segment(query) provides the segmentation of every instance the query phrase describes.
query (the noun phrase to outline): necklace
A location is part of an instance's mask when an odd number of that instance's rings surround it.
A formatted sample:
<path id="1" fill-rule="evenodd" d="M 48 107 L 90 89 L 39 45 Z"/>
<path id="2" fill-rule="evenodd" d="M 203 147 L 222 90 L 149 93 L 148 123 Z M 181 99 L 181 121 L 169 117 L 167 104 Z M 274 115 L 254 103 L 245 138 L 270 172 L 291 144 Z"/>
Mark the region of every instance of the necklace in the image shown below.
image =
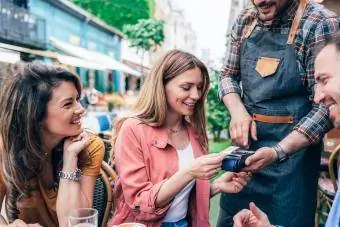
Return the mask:
<path id="1" fill-rule="evenodd" d="M 167 127 L 167 128 L 170 132 L 171 133 L 175 134 L 181 131 L 182 130 L 182 126 L 178 127 L 180 128 L 174 129 L 176 128 L 171 128 Z"/>
<path id="2" fill-rule="evenodd" d="M 180 129 L 176 129 L 168 128 L 168 130 L 172 133 L 176 134 L 177 133 L 182 129 L 178 128 Z"/>

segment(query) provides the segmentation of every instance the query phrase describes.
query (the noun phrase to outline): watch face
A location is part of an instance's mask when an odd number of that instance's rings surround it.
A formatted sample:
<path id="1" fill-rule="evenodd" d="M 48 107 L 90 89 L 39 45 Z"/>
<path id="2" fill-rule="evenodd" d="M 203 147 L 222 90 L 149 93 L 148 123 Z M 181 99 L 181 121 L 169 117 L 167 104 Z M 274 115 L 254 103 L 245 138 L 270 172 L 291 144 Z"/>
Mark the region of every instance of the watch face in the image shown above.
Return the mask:
<path id="1" fill-rule="evenodd" d="M 80 169 L 77 169 L 75 173 L 76 178 L 79 179 L 81 178 L 81 174 L 82 174 Z"/>

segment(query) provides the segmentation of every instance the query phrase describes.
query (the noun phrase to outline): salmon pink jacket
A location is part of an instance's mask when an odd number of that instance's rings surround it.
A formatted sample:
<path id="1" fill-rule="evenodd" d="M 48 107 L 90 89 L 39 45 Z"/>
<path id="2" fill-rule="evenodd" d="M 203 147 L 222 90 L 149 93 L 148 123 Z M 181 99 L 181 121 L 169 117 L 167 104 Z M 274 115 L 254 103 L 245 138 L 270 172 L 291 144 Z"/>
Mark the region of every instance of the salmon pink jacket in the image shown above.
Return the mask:
<path id="1" fill-rule="evenodd" d="M 129 118 L 123 123 L 115 148 L 116 169 L 118 173 L 117 179 L 115 181 L 115 212 L 113 218 L 108 224 L 109 227 L 126 222 L 136 222 L 144 224 L 148 227 L 160 226 L 167 212 L 171 205 L 170 203 L 163 207 L 156 207 L 155 202 L 159 191 L 163 183 L 174 174 L 178 169 L 178 158 L 176 149 L 171 144 L 169 139 L 167 130 L 162 127 L 153 127 L 146 124 L 135 118 Z M 191 193 L 189 201 L 188 216 L 189 225 L 195 227 L 209 227 L 209 214 L 210 184 L 208 180 L 202 180 L 196 179 L 196 183 Z M 198 139 L 192 127 L 187 123 L 189 137 L 193 150 L 194 155 L 196 158 L 206 153 L 199 144 Z"/>

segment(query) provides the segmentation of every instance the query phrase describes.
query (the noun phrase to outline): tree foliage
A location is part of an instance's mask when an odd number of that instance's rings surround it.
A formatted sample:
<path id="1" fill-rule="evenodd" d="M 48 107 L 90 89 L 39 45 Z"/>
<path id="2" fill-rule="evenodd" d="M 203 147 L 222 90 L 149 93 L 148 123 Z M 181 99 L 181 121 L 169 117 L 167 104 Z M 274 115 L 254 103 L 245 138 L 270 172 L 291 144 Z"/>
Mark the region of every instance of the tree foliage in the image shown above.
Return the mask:
<path id="1" fill-rule="evenodd" d="M 117 28 L 122 31 L 124 25 L 131 24 L 135 24 L 140 19 L 147 19 L 152 17 L 154 10 L 155 3 L 154 0 L 72 0 L 73 2 L 92 14 L 98 17 L 110 25 Z"/>
<path id="2" fill-rule="evenodd" d="M 221 137 L 221 133 L 224 129 L 228 129 L 229 127 L 230 119 L 230 115 L 223 103 L 220 101 L 218 91 L 219 76 L 219 72 L 215 70 L 213 70 L 210 77 L 211 79 L 211 84 L 210 89 L 207 96 L 208 109 L 207 110 L 207 122 L 209 131 L 213 136 L 213 140 L 215 141 L 219 141 Z"/>
<path id="3" fill-rule="evenodd" d="M 164 22 L 160 20 L 152 19 L 140 19 L 136 24 L 132 25 L 128 25 L 124 26 L 123 31 L 130 41 L 131 42 L 131 46 L 136 48 L 144 52 L 147 51 L 152 51 L 156 49 L 163 42 L 165 37 L 164 34 Z"/>

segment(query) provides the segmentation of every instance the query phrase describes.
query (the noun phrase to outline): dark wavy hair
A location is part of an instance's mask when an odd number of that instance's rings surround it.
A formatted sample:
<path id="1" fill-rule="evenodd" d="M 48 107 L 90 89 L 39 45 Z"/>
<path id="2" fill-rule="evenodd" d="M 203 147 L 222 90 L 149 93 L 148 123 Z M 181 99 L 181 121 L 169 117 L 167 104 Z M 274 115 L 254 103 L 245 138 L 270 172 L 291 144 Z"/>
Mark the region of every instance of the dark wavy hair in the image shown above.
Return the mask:
<path id="1" fill-rule="evenodd" d="M 6 202 L 8 219 L 12 222 L 19 217 L 19 211 L 16 205 L 17 201 L 24 196 L 28 196 L 34 188 L 32 183 L 36 180 L 42 168 L 42 164 L 46 161 L 46 156 L 42 148 L 42 134 L 40 123 L 45 119 L 47 111 L 47 104 L 52 97 L 53 89 L 57 88 L 64 81 L 73 82 L 80 96 L 81 90 L 81 85 L 78 76 L 77 76 L 62 68 L 39 62 L 34 62 L 30 63 L 18 63 L 1 74 L 3 78 L 0 93 L 0 154 L 1 175 L 6 187 L 6 194 L 8 198 Z M 62 144 L 59 144 L 60 152 L 52 152 L 53 167 L 55 172 L 56 165 L 62 161 Z"/>

